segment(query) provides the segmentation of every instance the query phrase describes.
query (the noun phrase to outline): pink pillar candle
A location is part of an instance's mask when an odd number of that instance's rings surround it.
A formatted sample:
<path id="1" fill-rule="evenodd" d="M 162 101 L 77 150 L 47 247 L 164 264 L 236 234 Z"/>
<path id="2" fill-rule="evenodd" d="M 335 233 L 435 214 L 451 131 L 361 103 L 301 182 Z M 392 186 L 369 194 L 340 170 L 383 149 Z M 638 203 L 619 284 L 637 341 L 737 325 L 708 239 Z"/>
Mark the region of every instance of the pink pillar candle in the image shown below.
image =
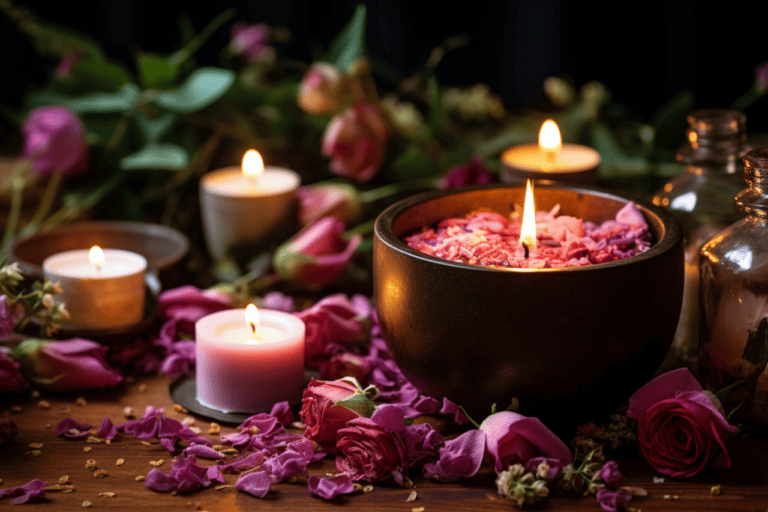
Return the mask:
<path id="1" fill-rule="evenodd" d="M 245 321 L 245 308 L 214 313 L 203 318 L 196 323 L 196 376 L 197 400 L 205 406 L 226 412 L 253 413 L 270 410 L 275 403 L 286 400 L 293 404 L 300 400 L 304 387 L 304 343 L 305 325 L 299 318 L 286 313 L 269 310 L 259 310 L 260 322 L 256 330 L 256 340 L 249 324 Z"/>

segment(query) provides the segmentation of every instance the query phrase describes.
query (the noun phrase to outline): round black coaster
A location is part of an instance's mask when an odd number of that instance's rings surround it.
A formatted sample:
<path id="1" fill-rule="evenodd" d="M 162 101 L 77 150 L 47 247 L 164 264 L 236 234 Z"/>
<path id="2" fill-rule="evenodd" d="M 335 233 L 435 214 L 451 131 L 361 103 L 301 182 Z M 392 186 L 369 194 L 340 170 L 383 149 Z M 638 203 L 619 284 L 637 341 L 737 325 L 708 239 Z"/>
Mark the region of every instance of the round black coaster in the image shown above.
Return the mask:
<path id="1" fill-rule="evenodd" d="M 242 413 L 229 413 L 208 407 L 197 401 L 196 382 L 195 377 L 182 376 L 170 384 L 170 394 L 172 399 L 181 406 L 194 413 L 224 424 L 237 425 L 243 423 L 246 419 L 254 414 Z M 270 412 L 268 411 L 256 411 L 259 412 Z"/>
<path id="2" fill-rule="evenodd" d="M 181 376 L 171 383 L 169 389 L 171 397 L 175 402 L 190 411 L 204 417 L 215 420 L 221 423 L 233 425 L 238 425 L 242 423 L 249 417 L 259 412 L 270 412 L 270 410 L 257 411 L 250 413 L 228 413 L 208 407 L 197 401 L 196 382 L 195 377 Z M 312 378 L 319 378 L 316 371 L 305 369 L 304 376 L 305 384 L 309 383 Z M 291 404 L 291 409 L 298 418 L 298 413 L 301 408 L 301 401 Z"/>

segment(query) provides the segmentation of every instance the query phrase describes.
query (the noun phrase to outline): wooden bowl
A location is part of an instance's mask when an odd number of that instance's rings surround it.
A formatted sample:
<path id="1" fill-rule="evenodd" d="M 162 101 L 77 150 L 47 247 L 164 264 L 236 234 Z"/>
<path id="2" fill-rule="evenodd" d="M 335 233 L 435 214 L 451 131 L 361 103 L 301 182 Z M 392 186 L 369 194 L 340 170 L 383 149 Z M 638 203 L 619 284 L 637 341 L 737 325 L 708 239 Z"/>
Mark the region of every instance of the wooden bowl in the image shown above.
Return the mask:
<path id="1" fill-rule="evenodd" d="M 537 416 L 549 426 L 567 428 L 617 408 L 655 373 L 670 346 L 681 310 L 684 266 L 681 225 L 668 212 L 647 203 L 636 204 L 650 225 L 655 244 L 645 253 L 615 262 L 579 268 L 527 270 L 523 269 L 497 270 L 443 260 L 415 251 L 400 240 L 405 235 L 449 217 L 462 216 L 482 206 L 506 216 L 524 201 L 524 186 L 498 185 L 426 193 L 403 200 L 382 211 L 375 224 L 373 272 L 375 296 L 381 329 L 402 372 L 424 393 L 438 398 L 447 397 L 484 418 L 494 402 L 503 410 L 514 396 L 520 400 L 520 413 Z M 560 203 L 562 213 L 599 223 L 612 218 L 629 200 L 597 189 L 539 185 L 535 191 L 537 210 L 548 210 Z"/>

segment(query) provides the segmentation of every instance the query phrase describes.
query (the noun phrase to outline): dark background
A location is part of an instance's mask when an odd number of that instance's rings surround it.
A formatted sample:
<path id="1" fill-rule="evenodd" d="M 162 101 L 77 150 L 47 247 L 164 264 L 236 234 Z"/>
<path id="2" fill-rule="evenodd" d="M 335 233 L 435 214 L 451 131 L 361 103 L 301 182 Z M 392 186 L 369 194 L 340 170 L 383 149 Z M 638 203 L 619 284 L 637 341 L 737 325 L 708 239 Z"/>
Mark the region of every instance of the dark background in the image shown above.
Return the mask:
<path id="1" fill-rule="evenodd" d="M 470 34 L 471 44 L 447 54 L 437 72 L 442 82 L 459 85 L 487 82 L 510 109 L 542 103 L 541 81 L 549 75 L 569 76 L 577 86 L 593 79 L 605 83 L 615 100 L 646 121 L 664 102 L 685 89 L 694 92 L 697 107 L 727 107 L 751 86 L 755 67 L 768 59 L 768 47 L 765 43 L 764 21 L 748 3 L 682 0 L 663 2 L 559 2 L 552 0 L 523 0 L 504 2 L 473 1 L 459 4 L 446 2 L 366 0 L 368 7 L 367 41 L 371 53 L 407 75 L 421 67 L 432 49 L 452 35 Z M 291 42 L 275 45 L 279 55 L 307 61 L 324 49 L 349 19 L 357 2 L 324 2 L 307 0 L 249 1 L 195 3 L 178 1 L 115 0 L 100 2 L 20 2 L 44 20 L 53 21 L 91 34 L 101 42 L 109 55 L 131 64 L 137 48 L 169 53 L 179 47 L 178 15 L 187 12 L 197 30 L 230 5 L 236 7 L 235 21 L 287 26 L 293 33 Z M 43 81 L 55 63 L 36 57 L 23 35 L 0 13 L 0 65 L 6 78 L 0 82 L 0 102 L 16 106 L 26 88 Z M 222 47 L 229 43 L 229 23 L 210 40 L 198 55 L 199 63 L 216 64 Z M 746 111 L 750 130 L 768 131 L 768 99 L 764 98 Z"/>

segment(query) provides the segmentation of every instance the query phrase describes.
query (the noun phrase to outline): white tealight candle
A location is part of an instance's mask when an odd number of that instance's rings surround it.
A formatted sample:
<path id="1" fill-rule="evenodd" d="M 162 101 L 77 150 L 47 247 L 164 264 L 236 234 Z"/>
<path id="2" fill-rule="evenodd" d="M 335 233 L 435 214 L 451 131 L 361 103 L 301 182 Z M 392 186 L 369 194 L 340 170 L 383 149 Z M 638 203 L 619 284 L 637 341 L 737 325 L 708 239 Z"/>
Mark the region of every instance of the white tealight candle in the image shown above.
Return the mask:
<path id="1" fill-rule="evenodd" d="M 147 263 L 143 256 L 129 251 L 110 249 L 102 250 L 96 246 L 88 250 L 74 250 L 55 254 L 45 259 L 42 265 L 45 278 L 58 283 L 63 291 L 59 298 L 64 303 L 71 316 L 68 322 L 88 329 L 105 329 L 126 327 L 136 324 L 143 318 L 145 298 L 145 288 L 144 279 Z"/>
<path id="2" fill-rule="evenodd" d="M 227 412 L 253 413 L 270 410 L 275 403 L 287 400 L 294 404 L 300 400 L 304 387 L 304 343 L 305 325 L 298 317 L 278 311 L 262 310 L 256 313 L 256 308 L 250 306 L 247 310 L 239 309 L 217 312 L 203 318 L 195 324 L 196 346 L 196 376 L 197 400 L 205 406 Z"/>
<path id="3" fill-rule="evenodd" d="M 601 160 L 599 153 L 595 150 L 586 146 L 575 144 L 563 144 L 558 127 L 554 121 L 548 119 L 541 127 L 538 144 L 525 144 L 512 147 L 504 151 L 500 157 L 504 168 L 503 178 L 507 181 L 518 181 L 530 178 L 583 184 L 595 182 L 596 178 L 596 172 Z"/>
<path id="4" fill-rule="evenodd" d="M 216 260 L 223 259 L 231 247 L 239 243 L 258 241 L 289 218 L 292 211 L 292 207 L 296 199 L 294 193 L 300 184 L 300 176 L 292 170 L 276 167 L 264 167 L 263 161 L 257 151 L 251 150 L 244 155 L 242 166 L 226 168 L 208 173 L 201 180 L 200 197 L 204 232 L 209 251 Z"/>

